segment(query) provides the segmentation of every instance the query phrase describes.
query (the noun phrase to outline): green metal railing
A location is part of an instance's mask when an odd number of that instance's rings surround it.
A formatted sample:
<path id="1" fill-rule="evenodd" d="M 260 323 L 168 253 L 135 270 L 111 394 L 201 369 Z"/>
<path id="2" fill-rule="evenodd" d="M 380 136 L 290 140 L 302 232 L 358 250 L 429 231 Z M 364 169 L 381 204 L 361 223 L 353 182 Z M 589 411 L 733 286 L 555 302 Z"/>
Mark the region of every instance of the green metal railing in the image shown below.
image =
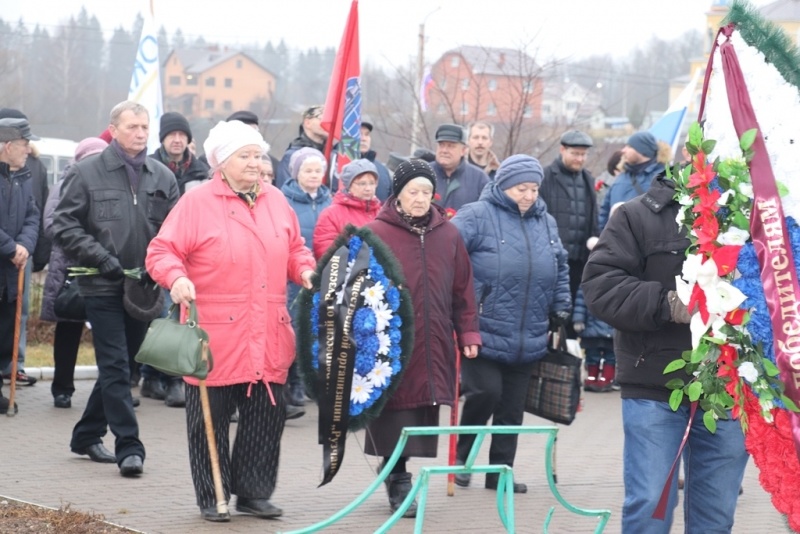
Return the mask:
<path id="1" fill-rule="evenodd" d="M 317 532 L 330 526 L 342 519 L 367 500 L 380 486 L 389 475 L 404 450 L 409 437 L 416 436 L 475 434 L 476 438 L 464 465 L 420 467 L 420 472 L 408 495 L 400 507 L 374 532 L 382 534 L 389 531 L 410 507 L 414 500 L 418 498 L 418 505 L 415 523 L 415 533 L 422 532 L 430 478 L 432 474 L 449 474 L 498 473 L 497 502 L 498 514 L 507 532 L 511 533 L 515 532 L 514 498 L 513 485 L 513 469 L 506 465 L 478 465 L 474 464 L 486 434 L 547 434 L 545 464 L 549 488 L 559 503 L 569 511 L 578 515 L 598 517 L 599 521 L 595 529 L 596 534 L 602 533 L 610 517 L 610 510 L 595 510 L 583 509 L 570 504 L 562 497 L 556 486 L 555 475 L 553 471 L 553 459 L 558 428 L 550 426 L 461 426 L 457 427 L 405 427 L 394 451 L 375 480 L 354 500 L 344 508 L 327 519 L 299 530 L 289 532 L 285 534 L 301 534 Z M 555 506 L 551 506 L 547 514 L 543 526 L 543 532 L 548 532 L 550 522 L 555 511 Z"/>

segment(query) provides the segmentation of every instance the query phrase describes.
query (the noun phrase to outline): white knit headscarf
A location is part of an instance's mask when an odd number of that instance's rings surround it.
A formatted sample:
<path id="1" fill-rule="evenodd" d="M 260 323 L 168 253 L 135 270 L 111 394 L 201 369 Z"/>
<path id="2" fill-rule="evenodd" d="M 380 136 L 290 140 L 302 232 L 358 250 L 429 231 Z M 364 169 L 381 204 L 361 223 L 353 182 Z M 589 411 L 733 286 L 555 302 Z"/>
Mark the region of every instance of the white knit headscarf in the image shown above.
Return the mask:
<path id="1" fill-rule="evenodd" d="M 235 120 L 227 122 L 221 121 L 210 130 L 208 137 L 203 145 L 208 162 L 213 171 L 218 169 L 224 161 L 242 147 L 250 145 L 258 145 L 264 153 L 268 152 L 269 146 L 258 131 L 242 122 Z"/>

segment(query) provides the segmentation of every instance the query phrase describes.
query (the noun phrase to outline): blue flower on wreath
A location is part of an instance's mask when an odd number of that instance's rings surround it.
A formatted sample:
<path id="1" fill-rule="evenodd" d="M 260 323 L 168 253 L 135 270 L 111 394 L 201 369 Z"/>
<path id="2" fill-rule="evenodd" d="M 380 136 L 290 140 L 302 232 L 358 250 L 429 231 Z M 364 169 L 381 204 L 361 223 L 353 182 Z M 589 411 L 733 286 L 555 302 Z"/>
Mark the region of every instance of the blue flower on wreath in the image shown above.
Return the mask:
<path id="1" fill-rule="evenodd" d="M 396 286 L 392 286 L 386 291 L 386 295 L 385 297 L 390 307 L 394 311 L 398 311 L 400 304 L 400 293 Z M 394 316 L 399 318 L 399 315 Z"/>
<path id="2" fill-rule="evenodd" d="M 733 285 L 743 292 L 748 297 L 741 307 L 751 311 L 751 317 L 746 327 L 755 345 L 761 344 L 764 356 L 775 364 L 772 324 L 760 276 L 760 269 L 753 242 L 749 242 L 740 249 L 737 267 L 741 277 L 733 281 Z M 800 227 L 792 217 L 787 217 L 786 222 L 795 264 L 795 272 L 800 272 Z"/>
<path id="3" fill-rule="evenodd" d="M 357 256 L 362 244 L 362 239 L 356 236 L 354 236 L 350 239 L 349 246 L 348 263 L 353 261 Z"/>
<path id="4" fill-rule="evenodd" d="M 358 342 L 358 335 L 365 333 L 374 333 L 376 328 L 377 323 L 374 311 L 368 307 L 363 307 L 355 312 L 353 320 L 354 330 Z"/>

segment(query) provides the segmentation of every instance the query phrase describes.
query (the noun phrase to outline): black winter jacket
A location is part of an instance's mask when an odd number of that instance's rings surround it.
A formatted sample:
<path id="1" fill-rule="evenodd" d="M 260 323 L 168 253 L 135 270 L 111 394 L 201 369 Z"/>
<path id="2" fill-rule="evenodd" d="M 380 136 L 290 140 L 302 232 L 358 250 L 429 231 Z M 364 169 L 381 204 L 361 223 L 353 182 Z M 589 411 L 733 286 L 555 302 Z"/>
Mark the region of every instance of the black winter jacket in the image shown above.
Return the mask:
<path id="1" fill-rule="evenodd" d="M 674 183 L 660 177 L 652 185 L 648 192 L 622 205 L 608 223 L 591 253 L 584 271 L 582 285 L 586 304 L 590 312 L 615 328 L 614 346 L 617 362 L 617 380 L 621 386 L 621 397 L 668 401 L 671 391 L 664 386 L 672 378 L 688 378 L 683 370 L 664 375 L 663 371 L 668 363 L 681 357 L 682 352 L 691 348 L 690 326 L 671 322 L 667 293 L 676 288 L 675 277 L 681 272 L 686 250 L 690 243 L 683 229 L 679 230 L 675 220 L 679 205 L 674 199 Z"/>
<path id="2" fill-rule="evenodd" d="M 43 215 L 45 204 L 49 193 L 47 171 L 46 167 L 39 158 L 33 155 L 29 155 L 25 165 L 31 170 L 32 189 L 34 200 L 39 211 Z M 44 269 L 48 262 L 52 245 L 51 238 L 46 235 L 44 229 L 43 216 L 40 216 L 39 234 L 37 240 L 35 249 L 32 254 L 33 260 L 33 272 L 38 272 Z"/>
<path id="3" fill-rule="evenodd" d="M 148 244 L 158 232 L 165 218 L 179 198 L 177 182 L 172 172 L 165 166 L 152 158 L 145 158 L 138 189 L 134 195 L 123 161 L 110 145 L 101 153 L 78 162 L 69 169 L 54 216 L 53 229 L 54 239 L 68 257 L 81 267 L 97 267 L 111 255 L 116 256 L 124 269 L 143 267 Z M 122 294 L 123 280 L 115 281 L 98 276 L 83 276 L 78 279 L 81 294 L 85 296 L 113 296 Z"/>
<path id="4" fill-rule="evenodd" d="M 6 289 L 8 301 L 15 301 L 17 297 L 18 270 L 11 261 L 15 257 L 17 244 L 22 245 L 31 255 L 35 248 L 39 231 L 41 217 L 32 193 L 32 182 L 30 170 L 25 166 L 16 172 L 11 172 L 8 164 L 0 161 L 0 298 Z"/>
<path id="5" fill-rule="evenodd" d="M 596 193 L 594 187 L 594 179 L 590 173 L 584 169 L 577 173 L 571 171 L 564 166 L 560 155 L 552 164 L 544 169 L 544 176 L 538 195 L 546 202 L 548 212 L 556 219 L 562 244 L 567 251 L 569 260 L 585 262 L 589 255 L 586 243 L 588 238 L 599 235 Z"/>

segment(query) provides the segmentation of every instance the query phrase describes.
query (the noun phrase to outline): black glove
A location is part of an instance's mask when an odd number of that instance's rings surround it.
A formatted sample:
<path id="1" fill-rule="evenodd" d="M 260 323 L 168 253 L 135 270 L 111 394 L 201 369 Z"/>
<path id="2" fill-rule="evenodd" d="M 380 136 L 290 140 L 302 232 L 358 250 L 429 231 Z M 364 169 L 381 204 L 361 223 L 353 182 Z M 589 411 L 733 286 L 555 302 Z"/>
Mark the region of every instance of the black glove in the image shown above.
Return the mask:
<path id="1" fill-rule="evenodd" d="M 550 313 L 549 320 L 549 326 L 551 331 L 555 331 L 562 327 L 566 327 L 569 323 L 570 319 L 570 313 L 567 311 L 556 311 Z"/>
<path id="2" fill-rule="evenodd" d="M 113 256 L 108 256 L 98 267 L 100 275 L 105 278 L 111 280 L 121 280 L 125 275 L 122 267 L 117 258 Z"/>

